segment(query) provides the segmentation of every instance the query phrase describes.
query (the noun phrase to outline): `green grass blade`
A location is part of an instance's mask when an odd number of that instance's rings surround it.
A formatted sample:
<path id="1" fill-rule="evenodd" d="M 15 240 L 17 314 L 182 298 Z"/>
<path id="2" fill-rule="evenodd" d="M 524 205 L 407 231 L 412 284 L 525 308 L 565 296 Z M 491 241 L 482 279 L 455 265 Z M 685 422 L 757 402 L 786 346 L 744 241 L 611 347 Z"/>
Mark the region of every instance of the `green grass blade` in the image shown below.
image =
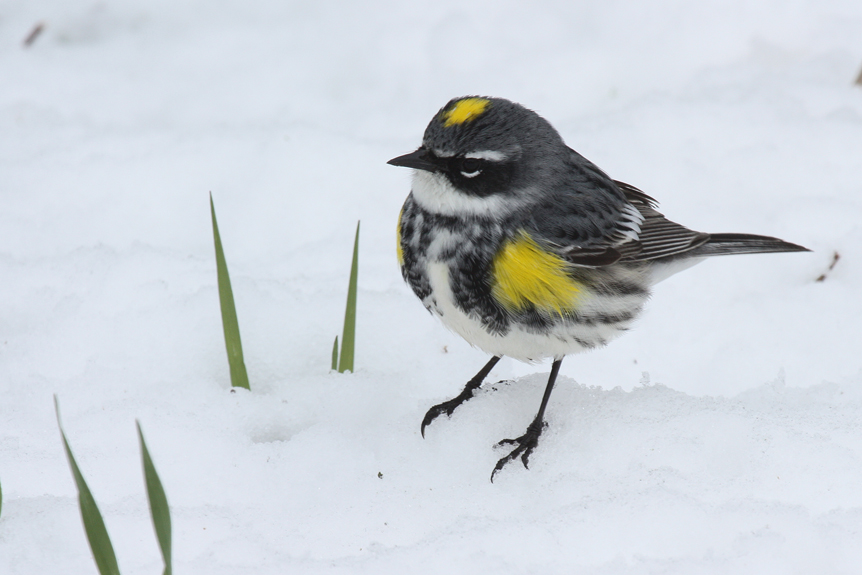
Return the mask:
<path id="1" fill-rule="evenodd" d="M 332 355 L 331 368 L 334 372 L 338 369 L 338 336 L 335 336 L 334 345 L 333 344 Z"/>
<path id="2" fill-rule="evenodd" d="M 238 322 L 228 270 L 224 255 L 211 193 L 210 202 L 216 258 L 219 295 L 225 341 L 230 369 L 231 381 L 232 386 L 250 389 L 248 377 L 244 362 Z"/>
<path id="3" fill-rule="evenodd" d="M 339 362 L 338 371 L 342 373 L 346 371 L 354 372 L 354 359 L 356 316 L 357 294 L 358 260 L 358 248 L 360 225 L 360 221 L 357 224 L 349 282 L 344 324 Z"/>
<path id="4" fill-rule="evenodd" d="M 54 396 L 57 420 L 66 453 L 79 494 L 79 504 L 86 534 L 100 575 L 119 575 L 119 570 L 115 554 L 102 516 L 73 456 L 71 449 L 61 424 L 57 396 Z"/>
<path id="5" fill-rule="evenodd" d="M 151 516 L 165 565 L 163 575 L 172 575 L 171 534 L 171 521 L 169 508 L 164 490 L 151 458 L 142 433 L 140 423 L 136 421 L 142 456 L 142 460 L 145 480 Z"/>

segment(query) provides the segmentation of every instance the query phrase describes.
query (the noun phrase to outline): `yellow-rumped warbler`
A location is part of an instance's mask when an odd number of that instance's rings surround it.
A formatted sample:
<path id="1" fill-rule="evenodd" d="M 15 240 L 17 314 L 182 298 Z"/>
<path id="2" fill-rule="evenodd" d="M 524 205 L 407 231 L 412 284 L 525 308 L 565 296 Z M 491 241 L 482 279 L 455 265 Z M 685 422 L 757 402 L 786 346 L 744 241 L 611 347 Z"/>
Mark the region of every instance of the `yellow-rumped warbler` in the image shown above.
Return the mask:
<path id="1" fill-rule="evenodd" d="M 604 345 L 628 329 L 643 307 L 655 283 L 707 257 L 728 254 L 809 251 L 803 247 L 771 237 L 743 234 L 710 234 L 693 231 L 668 220 L 656 210 L 657 202 L 635 187 L 614 180 L 565 144 L 556 130 L 540 115 L 506 99 L 470 96 L 451 100 L 435 115 L 425 131 L 421 146 L 414 152 L 390 160 L 388 164 L 414 168 L 412 188 L 399 216 L 397 250 L 403 277 L 428 310 L 468 342 L 493 356 L 457 397 L 429 409 L 422 422 L 421 431 L 441 413 L 449 415 L 477 389 L 502 355 L 529 362 L 553 357 L 551 373 L 537 414 L 523 436 L 498 443 L 516 446 L 495 465 L 491 477 L 519 455 L 525 467 L 545 425 L 543 415 L 564 356 Z"/>

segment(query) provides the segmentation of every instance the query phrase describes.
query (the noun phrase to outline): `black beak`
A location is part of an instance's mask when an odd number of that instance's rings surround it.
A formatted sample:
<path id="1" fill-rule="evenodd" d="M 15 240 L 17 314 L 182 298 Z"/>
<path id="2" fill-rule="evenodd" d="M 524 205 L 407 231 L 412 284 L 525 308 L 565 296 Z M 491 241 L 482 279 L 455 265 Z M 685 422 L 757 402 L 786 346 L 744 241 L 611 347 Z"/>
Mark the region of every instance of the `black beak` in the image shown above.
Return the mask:
<path id="1" fill-rule="evenodd" d="M 439 168 L 433 161 L 433 156 L 429 154 L 425 148 L 421 147 L 413 152 L 391 159 L 386 163 L 394 166 L 414 168 L 431 172 L 437 171 Z"/>

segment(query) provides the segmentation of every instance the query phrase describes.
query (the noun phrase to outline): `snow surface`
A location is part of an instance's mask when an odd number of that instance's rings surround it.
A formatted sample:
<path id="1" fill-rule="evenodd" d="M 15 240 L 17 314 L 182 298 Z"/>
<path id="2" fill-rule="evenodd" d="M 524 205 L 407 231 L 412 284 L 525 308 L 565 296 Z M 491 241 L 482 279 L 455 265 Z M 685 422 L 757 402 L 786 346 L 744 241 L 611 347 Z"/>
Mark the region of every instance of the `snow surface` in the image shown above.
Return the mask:
<path id="1" fill-rule="evenodd" d="M 52 393 L 58 394 L 68 437 L 106 519 L 123 574 L 159 573 L 161 561 L 148 516 L 134 424 L 139 418 L 172 507 L 176 574 L 303 573 L 862 573 L 862 87 L 852 85 L 862 63 L 862 4 L 858 0 L 591 2 L 378 2 L 5 0 L 0 6 L 0 469 L 4 498 L 0 527 L 0 574 L 95 574 L 53 413 Z M 454 395 L 488 359 L 431 319 L 400 279 L 394 256 L 394 222 L 409 185 L 409 172 L 384 163 L 415 148 L 431 115 L 451 97 L 467 94 L 506 96 L 544 114 L 576 149 L 612 175 L 660 199 L 665 215 L 701 231 L 766 233 L 809 246 L 813 253 L 717 258 L 662 283 L 636 329 L 604 350 L 567 359 L 546 416 L 550 424 L 528 470 L 512 464 L 489 483 L 497 440 L 522 433 L 536 411 L 549 368 L 501 361 L 486 390 L 420 438 L 419 422 L 428 407 Z M 252 391 L 231 391 L 220 322 L 208 204 L 213 192 L 236 297 Z M 361 218 L 357 373 L 328 373 L 332 338 L 340 333 L 354 227 Z M 21 43 L 38 21 L 46 28 L 28 49 Z M 816 283 L 837 250 L 842 258 L 824 281 Z"/>

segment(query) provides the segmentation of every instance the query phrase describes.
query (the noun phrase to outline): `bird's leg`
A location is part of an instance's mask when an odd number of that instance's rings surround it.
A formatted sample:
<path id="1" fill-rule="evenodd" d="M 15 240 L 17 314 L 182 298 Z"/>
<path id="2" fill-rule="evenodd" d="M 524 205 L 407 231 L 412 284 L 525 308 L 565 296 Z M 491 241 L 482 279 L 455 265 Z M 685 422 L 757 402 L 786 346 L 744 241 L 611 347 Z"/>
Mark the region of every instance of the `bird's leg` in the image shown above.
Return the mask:
<path id="1" fill-rule="evenodd" d="M 421 426 L 421 432 L 423 437 L 426 426 L 439 416 L 445 412 L 449 417 L 458 406 L 473 397 L 474 391 L 481 386 L 485 378 L 502 357 L 494 356 L 466 385 L 460 394 L 452 399 L 432 407 L 428 411 L 424 417 Z"/>
<path id="2" fill-rule="evenodd" d="M 515 449 L 498 461 L 491 475 L 492 483 L 496 473 L 502 469 L 506 464 L 520 456 L 524 467 L 528 469 L 528 461 L 529 457 L 538 444 L 538 440 L 542 432 L 547 425 L 544 421 L 544 413 L 559 371 L 562 358 L 554 360 L 549 378 L 538 413 L 523 435 L 515 439 L 504 439 L 497 443 L 496 446 L 509 445 L 516 445 Z"/>

